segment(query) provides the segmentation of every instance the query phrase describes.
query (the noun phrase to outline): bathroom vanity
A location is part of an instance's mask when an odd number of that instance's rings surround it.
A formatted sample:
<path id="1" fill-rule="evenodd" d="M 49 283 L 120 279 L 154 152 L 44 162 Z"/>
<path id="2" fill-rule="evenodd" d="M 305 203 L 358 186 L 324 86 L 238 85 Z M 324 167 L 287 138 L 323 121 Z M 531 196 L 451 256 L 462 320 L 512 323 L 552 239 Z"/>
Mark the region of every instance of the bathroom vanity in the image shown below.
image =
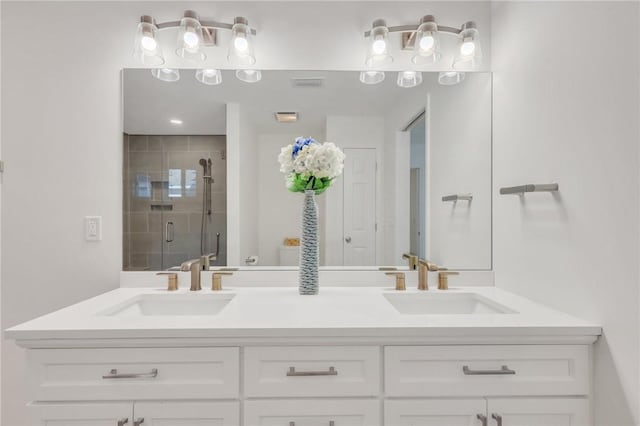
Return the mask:
<path id="1" fill-rule="evenodd" d="M 416 272 L 407 272 L 407 291 L 394 291 L 385 277 L 368 285 L 344 278 L 341 282 L 323 286 L 318 296 L 300 296 L 295 285 L 257 286 L 244 279 L 242 270 L 234 275 L 222 291 L 191 292 L 185 288 L 170 292 L 160 285 L 164 278 L 142 273 L 148 284 L 138 287 L 129 285 L 9 329 L 6 333 L 27 351 L 33 425 L 69 424 L 158 426 L 213 425 L 352 426 L 446 425 L 509 426 L 532 425 L 583 426 L 591 424 L 591 346 L 601 332 L 599 327 L 490 286 L 421 291 L 415 289 Z M 210 279 L 209 272 L 203 272 L 203 283 Z"/>

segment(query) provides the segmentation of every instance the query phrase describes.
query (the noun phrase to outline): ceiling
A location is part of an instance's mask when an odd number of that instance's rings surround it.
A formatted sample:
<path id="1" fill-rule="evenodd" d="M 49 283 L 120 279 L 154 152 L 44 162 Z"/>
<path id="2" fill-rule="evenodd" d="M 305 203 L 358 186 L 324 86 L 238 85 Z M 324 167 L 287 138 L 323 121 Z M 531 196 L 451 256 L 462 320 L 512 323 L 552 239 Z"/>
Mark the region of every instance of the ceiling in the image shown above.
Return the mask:
<path id="1" fill-rule="evenodd" d="M 387 73 L 386 79 L 380 84 L 372 86 L 359 83 L 359 72 L 339 71 L 263 71 L 263 79 L 257 83 L 245 83 L 236 78 L 233 70 L 223 71 L 222 84 L 214 86 L 203 85 L 195 79 L 195 70 L 183 69 L 179 82 L 163 82 L 153 77 L 148 69 L 125 69 L 124 74 L 124 132 L 131 134 L 226 134 L 226 103 L 238 103 L 243 113 L 249 114 L 249 119 L 258 133 L 279 133 L 302 132 L 301 134 L 320 134 L 324 132 L 327 115 L 382 115 L 403 95 L 409 90 L 421 90 L 426 93 L 430 85 L 436 84 L 437 73 L 424 73 L 424 84 L 413 89 L 406 89 L 396 86 L 396 73 Z M 299 116 L 298 123 L 277 123 L 273 114 L 278 111 L 297 112 Z M 322 87 L 295 87 L 292 79 L 310 79 L 321 79 Z M 171 119 L 182 120 L 182 125 L 170 124 Z"/>

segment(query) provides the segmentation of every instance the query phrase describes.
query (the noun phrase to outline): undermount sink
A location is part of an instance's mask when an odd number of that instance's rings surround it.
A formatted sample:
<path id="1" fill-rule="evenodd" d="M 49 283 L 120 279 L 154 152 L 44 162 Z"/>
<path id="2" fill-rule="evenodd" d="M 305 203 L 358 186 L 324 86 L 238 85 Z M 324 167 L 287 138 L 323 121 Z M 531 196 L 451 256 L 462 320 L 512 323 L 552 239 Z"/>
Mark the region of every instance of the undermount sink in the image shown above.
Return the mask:
<path id="1" fill-rule="evenodd" d="M 169 294 L 145 294 L 132 298 L 101 313 L 99 315 L 114 316 L 211 316 L 216 315 L 231 301 L 234 296 L 233 294 Z"/>
<path id="2" fill-rule="evenodd" d="M 474 293 L 449 291 L 443 291 L 439 292 L 429 291 L 430 292 L 410 293 L 387 293 L 383 295 L 391 305 L 401 314 L 416 315 L 474 315 L 497 314 L 511 314 L 516 312 L 504 306 L 489 299 Z"/>

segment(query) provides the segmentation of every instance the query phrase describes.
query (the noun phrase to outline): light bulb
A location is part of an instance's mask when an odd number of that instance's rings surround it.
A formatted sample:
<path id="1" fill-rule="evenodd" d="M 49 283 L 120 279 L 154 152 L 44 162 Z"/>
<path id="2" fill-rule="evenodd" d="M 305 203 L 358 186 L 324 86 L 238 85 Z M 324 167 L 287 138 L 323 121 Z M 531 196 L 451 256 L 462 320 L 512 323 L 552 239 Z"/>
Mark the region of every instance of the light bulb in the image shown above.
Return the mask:
<path id="1" fill-rule="evenodd" d="M 157 46 L 157 42 L 156 41 L 153 37 L 149 36 L 143 36 L 141 40 L 141 45 L 144 50 L 149 51 L 153 51 L 155 50 Z"/>
<path id="2" fill-rule="evenodd" d="M 429 35 L 424 35 L 420 40 L 419 45 L 420 49 L 425 50 L 425 51 L 430 50 L 434 47 L 435 43 L 435 40 L 433 36 Z"/>
<path id="3" fill-rule="evenodd" d="M 186 31 L 183 36 L 183 38 L 185 45 L 189 48 L 194 48 L 198 46 L 199 42 L 199 38 L 197 34 L 195 32 L 191 31 Z"/>
<path id="4" fill-rule="evenodd" d="M 234 47 L 239 51 L 243 52 L 247 50 L 249 46 L 249 44 L 246 38 L 244 37 L 239 37 L 241 36 L 234 38 Z"/>
<path id="5" fill-rule="evenodd" d="M 382 38 L 378 38 L 373 42 L 372 46 L 372 50 L 375 54 L 379 55 L 384 53 L 386 49 L 386 41 Z"/>
<path id="6" fill-rule="evenodd" d="M 463 42 L 460 46 L 460 54 L 463 56 L 471 56 L 474 54 L 475 50 L 475 44 L 473 40 L 468 40 Z"/>
<path id="7" fill-rule="evenodd" d="M 211 69 L 208 69 L 204 70 L 204 75 L 207 77 L 211 77 L 217 74 L 217 70 Z"/>

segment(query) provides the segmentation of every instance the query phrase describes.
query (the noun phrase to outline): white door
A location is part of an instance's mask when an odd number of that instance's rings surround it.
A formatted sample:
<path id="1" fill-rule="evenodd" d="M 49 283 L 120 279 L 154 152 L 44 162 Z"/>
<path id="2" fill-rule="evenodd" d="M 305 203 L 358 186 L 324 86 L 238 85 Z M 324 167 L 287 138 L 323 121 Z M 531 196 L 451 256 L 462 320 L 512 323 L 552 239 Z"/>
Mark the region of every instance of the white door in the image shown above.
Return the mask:
<path id="1" fill-rule="evenodd" d="M 546 399 L 538 398 L 517 399 L 513 398 L 495 399 L 491 397 L 488 401 L 488 408 L 489 426 L 590 426 L 589 406 L 587 398 L 550 398 Z"/>
<path id="2" fill-rule="evenodd" d="M 484 426 L 486 411 L 486 400 L 481 398 L 473 399 L 453 399 L 431 400 L 391 400 L 385 401 L 385 425 L 398 426 Z"/>
<path id="3" fill-rule="evenodd" d="M 133 405 L 130 403 L 87 403 L 67 404 L 61 403 L 59 404 L 30 404 L 28 408 L 33 420 L 31 424 L 42 426 L 133 426 Z"/>
<path id="4" fill-rule="evenodd" d="M 344 185 L 343 224 L 344 233 L 343 240 L 344 266 L 375 266 L 376 260 L 376 149 L 345 149 Z"/>
<path id="5" fill-rule="evenodd" d="M 134 420 L 140 424 L 131 426 L 224 426 L 236 426 L 240 424 L 239 407 L 239 402 L 141 402 L 135 404 L 134 411 Z"/>

